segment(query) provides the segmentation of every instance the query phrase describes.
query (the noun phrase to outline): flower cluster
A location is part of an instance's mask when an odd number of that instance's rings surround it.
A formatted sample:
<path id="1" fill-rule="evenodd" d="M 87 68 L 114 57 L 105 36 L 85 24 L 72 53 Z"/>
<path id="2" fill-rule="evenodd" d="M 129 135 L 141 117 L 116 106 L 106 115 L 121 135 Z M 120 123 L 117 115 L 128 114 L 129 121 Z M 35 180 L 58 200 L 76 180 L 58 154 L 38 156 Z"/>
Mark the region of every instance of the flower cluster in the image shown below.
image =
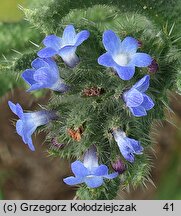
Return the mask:
<path id="1" fill-rule="evenodd" d="M 47 88 L 60 93 L 65 93 L 71 89 L 71 86 L 67 85 L 61 75 L 58 67 L 53 57 L 56 55 L 60 56 L 63 61 L 69 68 L 73 68 L 79 63 L 80 59 L 76 53 L 77 47 L 87 40 L 90 34 L 86 29 L 76 34 L 75 30 L 73 25 L 68 25 L 64 30 L 62 38 L 55 35 L 47 35 L 43 41 L 45 47 L 38 52 L 38 57 L 31 64 L 32 69 L 27 69 L 22 73 L 22 77 L 24 80 L 30 87 L 27 91 L 32 91 Z M 151 56 L 145 53 L 137 52 L 137 50 L 140 46 L 139 41 L 132 37 L 126 37 L 122 42 L 120 39 L 113 31 L 108 30 L 103 33 L 103 44 L 107 52 L 102 55 L 98 58 L 98 64 L 111 68 L 115 71 L 120 79 L 125 80 L 130 80 L 134 75 L 136 67 L 150 67 L 149 69 L 153 71 L 156 67 Z M 108 175 L 108 167 L 102 164 L 98 165 L 98 159 L 95 146 L 93 146 L 85 153 L 83 162 L 77 160 L 71 164 L 72 171 L 75 176 L 68 177 L 64 179 L 64 182 L 69 185 L 84 183 L 91 188 L 95 188 L 100 186 L 104 183 L 104 179 L 112 179 L 123 173 L 126 169 L 124 163 L 120 160 L 115 163 L 113 167 L 116 172 Z M 16 124 L 16 131 L 22 138 L 24 143 L 33 151 L 35 150 L 31 137 L 34 132 L 39 126 L 47 124 L 51 121 L 58 118 L 56 111 L 50 111 L 44 110 L 28 113 L 24 113 L 22 108 L 19 104 L 15 104 L 9 101 L 9 107 L 19 118 Z M 154 103 L 150 97 L 145 93 L 149 87 L 150 76 L 146 75 L 132 86 L 128 89 L 126 89 L 120 97 L 129 109 L 133 116 L 138 117 L 147 115 L 147 111 L 153 108 Z M 142 154 L 143 148 L 138 140 L 127 137 L 125 132 L 120 129 L 114 129 L 112 132 L 114 138 L 124 159 L 132 163 L 135 161 L 135 155 Z"/>

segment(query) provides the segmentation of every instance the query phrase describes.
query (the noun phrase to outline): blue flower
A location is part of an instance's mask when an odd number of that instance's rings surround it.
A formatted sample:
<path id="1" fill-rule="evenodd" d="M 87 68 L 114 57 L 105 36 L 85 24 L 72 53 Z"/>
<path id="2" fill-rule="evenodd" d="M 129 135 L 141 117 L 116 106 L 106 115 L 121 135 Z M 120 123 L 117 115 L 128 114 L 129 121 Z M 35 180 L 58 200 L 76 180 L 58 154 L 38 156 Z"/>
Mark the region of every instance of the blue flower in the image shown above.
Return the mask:
<path id="1" fill-rule="evenodd" d="M 64 30 L 62 38 L 58 37 L 55 35 L 49 35 L 43 40 L 43 44 L 47 47 L 39 51 L 38 54 L 39 57 L 44 58 L 51 57 L 55 55 L 59 55 L 68 66 L 73 68 L 79 61 L 79 59 L 77 55 L 75 53 L 78 46 L 89 37 L 90 34 L 89 31 L 85 30 L 82 31 L 77 34 L 76 33 L 73 25 L 68 25 Z"/>
<path id="2" fill-rule="evenodd" d="M 22 77 L 31 87 L 27 90 L 30 91 L 37 90 L 41 89 L 46 88 L 63 93 L 67 91 L 68 91 L 69 87 L 65 84 L 62 78 L 60 78 L 59 71 L 59 70 L 55 62 L 55 61 L 50 58 L 45 59 L 37 58 L 32 62 L 32 69 L 28 69 L 23 72 Z"/>
<path id="3" fill-rule="evenodd" d="M 42 110 L 40 111 L 29 113 L 24 113 L 22 107 L 18 104 L 15 105 L 15 104 L 10 101 L 8 103 L 10 108 L 14 114 L 16 114 L 19 118 L 19 119 L 16 124 L 16 130 L 18 134 L 22 137 L 24 143 L 27 144 L 30 150 L 35 151 L 34 144 L 33 146 L 31 135 L 33 134 L 37 127 L 47 124 L 50 120 L 57 119 L 57 116 L 55 112 L 53 111 Z"/>
<path id="4" fill-rule="evenodd" d="M 140 144 L 140 142 L 134 139 L 133 139 L 126 137 L 126 136 L 125 132 L 124 132 L 119 129 L 115 129 L 114 131 L 113 129 L 113 136 L 118 145 L 119 148 L 121 153 L 126 160 L 132 163 L 133 161 L 134 163 L 134 154 L 138 155 L 141 154 L 142 154 L 143 148 Z"/>
<path id="5" fill-rule="evenodd" d="M 139 44 L 137 40 L 132 37 L 127 37 L 121 42 L 120 38 L 112 31 L 108 30 L 104 32 L 103 37 L 103 43 L 105 48 L 107 52 L 102 55 L 98 58 L 98 63 L 101 65 L 114 68 L 118 75 L 122 80 L 130 80 L 133 76 L 135 72 L 135 66 L 138 67 L 146 67 L 150 65 L 152 61 L 152 58 L 148 55 L 149 54 L 136 52 L 139 46 Z"/>
<path id="6" fill-rule="evenodd" d="M 80 160 L 79 162 L 78 160 L 72 163 L 71 166 L 72 171 L 75 176 L 68 177 L 63 180 L 66 184 L 70 185 L 74 185 L 79 184 L 85 182 L 88 187 L 92 188 L 96 188 L 102 185 L 103 183 L 103 178 L 112 179 L 118 176 L 118 174 L 119 173 L 115 172 L 111 174 L 108 174 L 108 168 L 107 166 L 102 164 L 100 165 L 98 165 L 98 158 L 96 154 L 96 150 L 95 147 L 93 147 L 89 149 L 85 154 L 83 164 Z"/>
<path id="7" fill-rule="evenodd" d="M 123 93 L 123 100 L 125 101 L 127 108 L 128 106 L 130 110 L 133 115 L 137 117 L 146 116 L 147 114 L 146 110 L 147 111 L 153 108 L 154 107 L 154 103 L 151 98 L 147 95 L 145 93 L 149 86 L 150 75 L 146 75 L 134 85 L 133 86 L 131 89 Z"/>

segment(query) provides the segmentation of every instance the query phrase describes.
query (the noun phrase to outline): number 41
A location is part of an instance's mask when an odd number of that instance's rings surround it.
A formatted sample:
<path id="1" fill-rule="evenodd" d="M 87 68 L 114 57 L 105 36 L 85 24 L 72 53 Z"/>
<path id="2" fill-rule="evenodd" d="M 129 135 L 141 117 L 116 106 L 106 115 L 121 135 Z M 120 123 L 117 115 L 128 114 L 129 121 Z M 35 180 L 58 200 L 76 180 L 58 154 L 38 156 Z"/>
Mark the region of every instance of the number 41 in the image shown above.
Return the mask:
<path id="1" fill-rule="evenodd" d="M 169 210 L 173 211 L 174 210 L 174 206 L 173 203 L 169 204 L 170 203 L 166 203 L 163 208 L 164 210 L 168 211 Z"/>

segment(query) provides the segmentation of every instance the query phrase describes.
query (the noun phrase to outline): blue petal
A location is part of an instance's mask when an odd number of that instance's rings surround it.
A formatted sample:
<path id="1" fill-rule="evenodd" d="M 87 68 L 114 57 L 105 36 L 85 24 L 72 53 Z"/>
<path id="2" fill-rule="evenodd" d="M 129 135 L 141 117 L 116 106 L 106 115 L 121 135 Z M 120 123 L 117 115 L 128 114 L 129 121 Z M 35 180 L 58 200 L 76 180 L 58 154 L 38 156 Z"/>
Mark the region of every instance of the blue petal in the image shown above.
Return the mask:
<path id="1" fill-rule="evenodd" d="M 146 116 L 147 114 L 145 108 L 141 106 L 137 107 L 129 107 L 129 108 L 133 115 L 137 117 Z"/>
<path id="2" fill-rule="evenodd" d="M 121 52 L 130 53 L 136 53 L 136 52 L 138 48 L 138 42 L 135 38 L 131 37 L 127 36 L 129 37 L 127 37 L 122 41 L 121 46 Z"/>
<path id="3" fill-rule="evenodd" d="M 77 47 L 76 46 L 68 45 L 70 46 L 66 46 L 62 48 L 61 48 L 58 54 L 62 57 L 63 56 L 70 56 L 75 53 Z"/>
<path id="4" fill-rule="evenodd" d="M 30 136 L 27 142 L 28 146 L 31 151 L 35 151 L 35 148 L 33 144 L 32 139 Z"/>
<path id="5" fill-rule="evenodd" d="M 24 117 L 23 116 L 23 110 L 21 106 L 17 103 L 16 105 L 10 101 L 8 101 L 8 104 L 12 112 L 18 116 L 20 118 Z"/>
<path id="6" fill-rule="evenodd" d="M 148 96 L 146 94 L 142 95 L 144 96 L 144 99 L 142 104 L 140 105 L 142 106 L 147 110 L 149 110 L 153 108 L 154 107 L 154 103 L 152 99 Z"/>
<path id="7" fill-rule="evenodd" d="M 34 80 L 38 83 L 42 84 L 44 87 L 45 88 L 52 86 L 58 79 L 58 77 L 56 76 L 52 76 L 50 69 L 46 68 L 41 68 L 37 70 L 34 74 Z"/>
<path id="8" fill-rule="evenodd" d="M 36 128 L 36 126 L 35 126 L 31 128 L 30 129 L 31 126 L 32 125 L 28 126 L 26 129 L 26 126 L 24 126 L 23 131 L 23 137 L 22 135 L 23 139 L 23 142 L 24 140 L 25 144 L 28 144 L 29 149 L 33 151 L 35 151 L 35 148 L 32 141 L 32 137 L 31 137 L 34 132 L 35 132 Z"/>
<path id="9" fill-rule="evenodd" d="M 130 146 L 129 143 L 126 139 L 127 138 L 121 138 L 120 136 L 120 140 L 118 137 L 117 143 L 121 153 L 125 159 L 130 161 L 130 156 L 132 152 L 133 154 L 133 150 L 128 146 Z"/>
<path id="10" fill-rule="evenodd" d="M 76 33 L 73 25 L 68 25 L 64 30 L 62 38 L 62 41 L 63 45 L 74 45 L 76 41 Z"/>
<path id="11" fill-rule="evenodd" d="M 118 176 L 118 172 L 113 172 L 115 173 L 108 174 L 105 176 L 104 177 L 108 179 L 112 179 L 117 177 Z"/>
<path id="12" fill-rule="evenodd" d="M 133 150 L 135 154 L 142 154 L 143 148 L 140 144 L 140 142 L 134 139 L 128 138 L 125 139 L 129 142 L 130 146 Z"/>
<path id="13" fill-rule="evenodd" d="M 34 132 L 36 130 L 36 126 L 34 121 L 32 120 L 30 121 L 23 121 L 22 124 L 22 131 L 21 128 L 18 128 L 18 132 L 20 132 L 20 134 L 22 137 L 24 143 L 27 144 L 28 144 L 29 149 L 33 151 L 35 150 L 34 145 L 33 145 L 31 136 Z M 20 127 L 19 123 L 18 122 L 18 127 Z"/>
<path id="14" fill-rule="evenodd" d="M 131 66 L 127 67 L 118 66 L 118 64 L 115 68 L 115 69 L 117 72 L 119 77 L 123 80 L 130 80 L 133 76 L 135 72 L 135 67 Z"/>
<path id="15" fill-rule="evenodd" d="M 121 41 L 119 37 L 111 30 L 108 30 L 104 32 L 103 35 L 103 43 L 106 50 L 112 54 L 115 54 L 119 53 L 120 48 L 121 44 Z"/>
<path id="16" fill-rule="evenodd" d="M 123 96 L 127 106 L 130 107 L 136 107 L 142 104 L 143 102 L 143 97 L 142 93 L 141 93 L 137 90 L 133 88 L 123 94 Z"/>
<path id="17" fill-rule="evenodd" d="M 16 130 L 18 134 L 18 135 L 22 136 L 23 134 L 23 121 L 19 119 L 16 123 Z"/>
<path id="18" fill-rule="evenodd" d="M 123 156 L 126 160 L 130 162 L 134 162 L 134 158 L 133 151 L 130 147 L 129 142 L 127 140 L 123 140 L 125 141 L 121 143 L 123 144 L 119 145 L 119 147 L 120 151 Z"/>
<path id="19" fill-rule="evenodd" d="M 90 35 L 90 32 L 86 30 L 82 30 L 84 31 L 79 32 L 76 37 L 76 41 L 75 46 L 79 46 L 83 41 L 87 40 Z"/>
<path id="20" fill-rule="evenodd" d="M 34 61 L 33 60 L 31 64 L 33 68 L 38 69 L 42 67 L 48 67 L 49 66 L 45 60 L 47 59 L 36 58 Z"/>
<path id="21" fill-rule="evenodd" d="M 99 177 L 97 176 L 95 177 L 89 177 L 85 178 L 85 182 L 87 186 L 91 188 L 95 188 L 100 187 L 103 183 L 103 177 Z"/>
<path id="22" fill-rule="evenodd" d="M 63 180 L 66 184 L 70 185 L 74 185 L 79 184 L 84 182 L 83 179 L 84 178 L 80 178 L 71 176 L 71 177 L 64 178 Z"/>
<path id="23" fill-rule="evenodd" d="M 35 90 L 39 90 L 45 87 L 43 85 L 42 83 L 36 83 L 32 85 L 27 91 L 28 92 L 34 91 Z"/>
<path id="24" fill-rule="evenodd" d="M 56 50 L 49 47 L 45 48 L 44 48 L 40 50 L 37 54 L 38 56 L 42 58 L 46 58 L 51 57 L 57 54 L 57 51 Z"/>
<path id="25" fill-rule="evenodd" d="M 105 165 L 101 165 L 95 169 L 92 174 L 96 176 L 103 176 L 108 174 L 108 167 Z"/>
<path id="26" fill-rule="evenodd" d="M 125 157 L 126 160 L 132 163 L 134 162 L 135 156 L 134 157 L 133 153 L 127 153 L 127 155 Z"/>
<path id="27" fill-rule="evenodd" d="M 98 58 L 98 64 L 108 67 L 113 67 L 117 65 L 114 61 L 112 57 L 109 53 L 106 53 L 102 55 Z"/>
<path id="28" fill-rule="evenodd" d="M 57 65 L 55 61 L 51 58 L 46 58 L 45 60 L 44 58 L 45 64 L 46 62 L 48 66 L 51 70 L 51 73 L 54 74 L 54 77 L 56 74 L 57 78 L 59 74 L 59 70 Z"/>
<path id="29" fill-rule="evenodd" d="M 82 177 L 82 178 L 89 174 L 89 172 L 86 167 L 85 167 L 81 161 L 76 161 L 71 164 L 71 169 L 75 176 L 78 177 Z"/>
<path id="30" fill-rule="evenodd" d="M 61 38 L 56 36 L 57 35 L 49 35 L 43 40 L 43 44 L 47 47 L 50 47 L 56 50 L 57 51 L 60 49 L 62 42 Z"/>
<path id="31" fill-rule="evenodd" d="M 28 120 L 24 121 L 23 122 L 23 126 L 22 135 L 25 142 L 27 144 L 31 138 L 31 136 L 35 131 L 37 127 L 36 126 L 36 120 L 34 119 L 29 119 L 29 122 Z"/>
<path id="32" fill-rule="evenodd" d="M 21 76 L 25 81 L 26 82 L 30 85 L 32 85 L 36 83 L 36 80 L 35 82 L 33 75 L 34 77 L 35 70 L 31 69 L 28 69 L 24 71 Z"/>
<path id="33" fill-rule="evenodd" d="M 133 86 L 132 88 L 136 88 L 138 91 L 142 92 L 142 93 L 146 91 L 149 87 L 150 76 L 148 75 L 146 75 L 134 85 Z"/>
<path id="34" fill-rule="evenodd" d="M 150 65 L 153 59 L 152 60 L 151 56 L 145 53 L 135 53 L 132 57 L 130 64 L 133 64 L 138 67 L 146 67 Z"/>

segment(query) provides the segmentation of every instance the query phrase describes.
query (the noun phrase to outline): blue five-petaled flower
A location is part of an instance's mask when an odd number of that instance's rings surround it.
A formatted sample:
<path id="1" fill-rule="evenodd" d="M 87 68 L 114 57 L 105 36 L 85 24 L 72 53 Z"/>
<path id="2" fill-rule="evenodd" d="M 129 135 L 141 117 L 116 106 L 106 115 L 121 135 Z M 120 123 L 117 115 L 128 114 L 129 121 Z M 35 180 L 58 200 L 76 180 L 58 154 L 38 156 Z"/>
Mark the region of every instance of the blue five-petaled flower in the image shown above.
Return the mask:
<path id="1" fill-rule="evenodd" d="M 120 38 L 112 31 L 110 30 L 106 30 L 103 35 L 103 43 L 105 48 L 107 52 L 102 55 L 98 58 L 98 62 L 99 64 L 104 66 L 113 68 L 117 73 L 119 77 L 123 80 L 130 80 L 133 76 L 135 72 L 135 66 L 138 67 L 146 67 L 150 65 L 152 61 L 152 59 L 149 54 L 137 52 L 137 50 L 139 46 L 138 41 L 132 37 L 127 37 L 121 42 Z"/>
<path id="2" fill-rule="evenodd" d="M 121 153 L 126 160 L 132 163 L 134 162 L 134 154 L 138 155 L 141 154 L 142 154 L 143 148 L 140 144 L 140 142 L 134 139 L 132 139 L 126 136 L 125 132 L 119 129 L 114 129 L 112 133 L 114 138 L 117 143 Z"/>
<path id="3" fill-rule="evenodd" d="M 51 57 L 55 55 L 59 55 L 68 66 L 72 68 L 76 66 L 76 65 L 79 61 L 79 59 L 75 52 L 76 52 L 77 47 L 84 41 L 88 38 L 90 34 L 89 31 L 85 30 L 82 31 L 77 34 L 76 33 L 73 25 L 68 25 L 64 30 L 62 38 L 58 37 L 55 35 L 48 35 L 43 41 L 43 43 L 46 47 L 39 51 L 38 54 L 39 57 L 44 58 Z"/>
<path id="4" fill-rule="evenodd" d="M 146 96 L 145 92 L 149 87 L 149 83 L 150 77 L 149 75 L 145 75 L 142 79 L 137 82 L 132 88 L 127 91 L 126 90 L 123 94 L 123 99 L 126 104 L 127 108 L 128 106 L 130 110 L 133 115 L 137 117 L 146 116 L 147 114 L 146 110 L 147 111 L 153 108 L 154 104 L 154 103 L 151 98 L 147 95 Z"/>
<path id="5" fill-rule="evenodd" d="M 22 77 L 30 86 L 31 87 L 27 90 L 30 91 L 37 90 L 41 89 L 46 88 L 63 93 L 67 91 L 68 91 L 69 87 L 65 84 L 63 79 L 61 78 L 60 77 L 59 70 L 54 60 L 50 58 L 43 59 L 39 58 L 36 58 L 32 63 L 32 69 L 27 69 L 22 73 Z"/>
<path id="6" fill-rule="evenodd" d="M 102 164 L 100 166 L 98 163 L 98 158 L 96 154 L 96 150 L 95 147 L 91 147 L 85 154 L 83 164 L 80 160 L 79 162 L 78 160 L 72 163 L 71 166 L 72 171 L 75 176 L 68 177 L 63 180 L 66 184 L 70 185 L 74 185 L 78 184 L 83 183 L 85 182 L 88 187 L 92 188 L 96 188 L 102 185 L 103 183 L 103 178 L 112 179 L 118 176 L 118 173 L 116 172 L 109 174 L 108 173 L 108 168 L 107 166 Z"/>
<path id="7" fill-rule="evenodd" d="M 16 124 L 16 130 L 18 134 L 22 137 L 24 143 L 27 144 L 30 150 L 35 151 L 35 148 L 32 142 L 32 138 L 31 137 L 37 127 L 47 124 L 49 121 L 57 119 L 57 116 L 55 111 L 51 111 L 43 110 L 35 112 L 29 113 L 24 113 L 22 107 L 18 104 L 15 105 L 15 104 L 10 101 L 8 103 L 10 108 L 14 114 L 16 114 L 19 118 L 19 119 Z"/>

